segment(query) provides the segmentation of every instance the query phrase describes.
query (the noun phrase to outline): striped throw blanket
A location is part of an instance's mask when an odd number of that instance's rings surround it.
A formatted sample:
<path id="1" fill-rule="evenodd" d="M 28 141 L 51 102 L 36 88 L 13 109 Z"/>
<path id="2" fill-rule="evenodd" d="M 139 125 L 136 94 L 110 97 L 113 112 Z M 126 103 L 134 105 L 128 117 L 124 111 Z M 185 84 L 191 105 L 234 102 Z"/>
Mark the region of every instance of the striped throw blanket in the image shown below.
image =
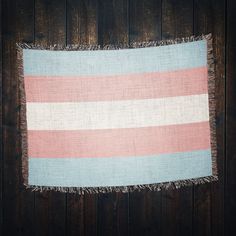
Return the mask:
<path id="1" fill-rule="evenodd" d="M 169 187 L 177 187 L 188 184 L 207 182 L 217 179 L 215 128 L 214 77 L 212 52 L 211 35 L 194 37 L 170 41 L 135 43 L 121 47 L 109 46 L 102 49 L 98 46 L 92 46 L 44 47 L 22 44 L 18 45 L 18 61 L 21 101 L 22 163 L 22 169 L 25 185 L 38 190 L 52 189 L 79 193 L 90 192 L 127 191 L 145 188 L 156 190 Z"/>

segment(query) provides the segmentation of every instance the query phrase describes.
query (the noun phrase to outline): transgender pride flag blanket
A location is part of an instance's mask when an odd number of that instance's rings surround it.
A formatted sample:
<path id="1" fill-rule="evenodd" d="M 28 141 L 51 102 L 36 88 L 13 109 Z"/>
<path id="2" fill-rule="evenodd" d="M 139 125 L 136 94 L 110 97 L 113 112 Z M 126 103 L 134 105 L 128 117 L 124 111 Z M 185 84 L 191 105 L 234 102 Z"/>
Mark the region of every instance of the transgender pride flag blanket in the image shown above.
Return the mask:
<path id="1" fill-rule="evenodd" d="M 138 189 L 148 188 L 154 190 L 170 187 L 179 187 L 187 184 L 208 182 L 217 179 L 216 154 L 215 120 L 214 77 L 211 35 L 158 42 L 133 43 L 129 45 L 100 47 L 91 45 L 87 46 L 79 45 L 45 47 L 22 44 L 18 45 L 18 63 L 20 87 L 21 107 L 22 172 L 25 186 L 39 190 L 55 189 L 55 190 L 81 193 L 88 192 L 130 191 Z"/>

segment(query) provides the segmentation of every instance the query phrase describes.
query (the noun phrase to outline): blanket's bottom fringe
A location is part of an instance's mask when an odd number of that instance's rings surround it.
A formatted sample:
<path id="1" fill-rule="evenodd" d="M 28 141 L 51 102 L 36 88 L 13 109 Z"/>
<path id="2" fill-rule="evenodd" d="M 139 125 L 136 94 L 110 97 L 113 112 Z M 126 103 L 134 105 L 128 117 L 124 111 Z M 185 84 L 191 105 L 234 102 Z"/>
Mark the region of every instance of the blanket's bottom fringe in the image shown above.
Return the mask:
<path id="1" fill-rule="evenodd" d="M 66 193 L 77 193 L 82 195 L 87 194 L 104 193 L 117 192 L 121 192 L 125 193 L 129 192 L 145 190 L 145 189 L 153 191 L 158 191 L 172 189 L 179 189 L 180 187 L 189 186 L 207 183 L 219 180 L 217 176 L 205 176 L 207 177 L 196 178 L 194 179 L 182 180 L 171 182 L 160 183 L 154 184 L 147 184 L 141 185 L 127 186 L 95 187 L 70 187 L 48 186 L 37 186 L 25 184 L 26 188 L 35 191 L 43 192 L 44 191 L 49 191 L 51 190 Z"/>

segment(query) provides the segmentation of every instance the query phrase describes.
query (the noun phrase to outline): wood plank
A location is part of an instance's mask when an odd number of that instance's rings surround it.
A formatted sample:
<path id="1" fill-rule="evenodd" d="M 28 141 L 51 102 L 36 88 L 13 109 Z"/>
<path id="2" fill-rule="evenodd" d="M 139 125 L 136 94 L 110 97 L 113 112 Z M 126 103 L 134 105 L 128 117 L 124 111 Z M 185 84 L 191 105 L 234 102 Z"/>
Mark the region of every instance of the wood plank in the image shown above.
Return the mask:
<path id="1" fill-rule="evenodd" d="M 100 193 L 98 199 L 98 235 L 102 235 L 100 236 L 107 235 L 128 235 L 128 194 L 122 193 L 106 193 L 108 194 Z"/>
<path id="2" fill-rule="evenodd" d="M 65 46 L 66 40 L 66 0 L 35 0 L 35 40 L 36 44 L 45 45 L 64 44 Z M 37 219 L 36 223 L 35 228 L 36 235 L 65 235 L 66 229 L 66 194 L 58 192 L 52 191 L 41 193 L 39 192 L 35 193 L 35 214 Z"/>
<path id="3" fill-rule="evenodd" d="M 129 222 L 130 235 L 159 235 L 161 232 L 161 198 L 162 192 L 154 192 L 147 190 L 142 190 L 144 191 L 130 193 L 129 202 L 129 215 L 130 217 Z M 131 0 L 129 6 L 130 7 L 129 12 L 129 34 L 131 42 L 138 41 L 144 41 L 161 40 L 161 1 L 141 1 Z"/>
<path id="4" fill-rule="evenodd" d="M 162 196 L 162 234 L 165 235 L 173 235 L 173 233 L 176 235 L 191 235 L 192 233 L 192 191 L 191 193 L 192 188 L 190 187 L 183 187 L 183 188 L 175 190 L 167 190 L 163 191 Z"/>
<path id="5" fill-rule="evenodd" d="M 97 200 L 98 196 L 96 195 L 89 194 L 85 194 L 84 199 L 84 235 L 97 235 L 97 227 L 98 229 L 97 222 L 97 213 L 98 215 L 97 208 Z"/>
<path id="6" fill-rule="evenodd" d="M 111 1 L 107 0 L 103 1 L 99 0 L 98 31 L 98 42 L 100 45 L 113 44 L 124 43 L 128 43 L 128 2 L 127 0 L 115 1 Z"/>
<path id="7" fill-rule="evenodd" d="M 226 172 L 225 195 L 225 235 L 235 235 L 236 231 L 236 227 L 235 222 L 234 215 L 236 211 L 236 154 L 236 149 L 235 145 L 236 135 L 235 131 L 236 129 L 236 107 L 235 103 L 236 99 L 236 79 L 235 81 L 236 71 L 235 63 L 236 59 L 236 34 L 235 29 L 236 19 L 235 15 L 236 9 L 236 2 L 231 0 L 227 0 L 227 29 L 226 42 L 227 46 L 226 51 Z"/>
<path id="8" fill-rule="evenodd" d="M 196 0 L 194 8 L 194 32 L 196 35 L 212 33 L 213 39 L 213 52 L 216 59 L 215 63 L 216 87 L 216 115 L 217 129 L 218 161 L 219 181 L 210 185 L 202 186 L 197 186 L 195 189 L 195 200 L 194 229 L 195 235 L 203 235 L 212 232 L 212 235 L 223 235 L 224 224 L 223 220 L 224 216 L 224 170 L 225 148 L 225 137 L 224 133 L 225 127 L 225 50 L 224 46 L 225 36 L 225 3 L 221 0 L 212 1 L 202 0 Z"/>
<path id="9" fill-rule="evenodd" d="M 2 1 L 0 1 L 0 105 L 1 103 L 0 110 L 0 122 L 1 126 L 0 141 L 0 181 L 0 233 L 2 236 L 3 232 L 3 136 L 2 129 L 3 121 L 2 96 L 3 89 L 2 73 Z"/>
<path id="10" fill-rule="evenodd" d="M 16 41 L 19 42 L 33 43 L 34 39 L 34 2 L 30 0 L 21 1 L 17 0 L 16 3 L 17 12 L 16 17 Z M 22 186 L 23 180 L 21 172 L 20 175 L 20 192 L 19 196 L 20 206 L 19 213 L 20 235 L 34 235 L 34 193 L 30 189 L 26 190 L 24 186 Z M 18 122 L 18 129 L 20 129 L 20 126 Z M 21 171 L 21 162 L 19 168 Z M 22 152 L 21 147 L 19 152 Z M 18 119 L 20 120 L 20 116 Z"/>
<path id="11" fill-rule="evenodd" d="M 19 213 L 20 201 L 19 197 L 20 191 L 19 187 L 20 185 L 20 169 L 18 168 L 20 164 L 20 149 L 18 129 L 18 103 L 19 105 L 16 73 L 16 53 L 15 49 L 16 37 L 16 0 L 6 0 L 2 1 L 4 25 L 2 25 L 3 29 L 3 39 L 2 43 L 3 51 L 3 60 L 2 64 L 3 68 L 3 119 L 3 147 L 4 145 L 3 154 L 4 157 L 3 162 L 4 166 L 3 171 L 3 183 L 4 187 L 3 198 L 3 235 L 19 235 Z"/>
<path id="12" fill-rule="evenodd" d="M 137 41 L 145 41 L 160 40 L 161 38 L 161 2 L 160 0 L 154 1 L 156 0 L 144 1 L 130 0 L 129 9 L 129 34 L 130 42 Z"/>
<path id="13" fill-rule="evenodd" d="M 211 193 L 210 188 L 211 190 L 211 185 L 209 184 L 202 184 L 204 185 L 195 186 L 194 191 L 194 199 L 193 220 L 193 235 L 211 235 L 211 230 L 212 232 L 211 225 Z"/>
<path id="14" fill-rule="evenodd" d="M 98 44 L 102 45 L 124 43 L 128 43 L 128 0 L 115 1 L 111 1 L 107 0 L 103 1 L 100 0 L 98 7 Z M 128 194 L 118 193 L 109 193 L 107 194 L 99 194 L 98 201 L 98 235 L 128 235 Z"/>
<path id="15" fill-rule="evenodd" d="M 184 0 L 174 1 L 176 0 L 163 0 L 162 5 L 162 39 L 173 39 L 179 37 L 187 37 L 192 35 L 193 33 L 193 5 L 192 1 Z"/>
<path id="16" fill-rule="evenodd" d="M 162 196 L 162 235 L 173 235 L 173 231 L 175 235 L 192 235 L 192 197 L 193 199 L 192 191 L 193 193 L 192 187 L 184 187 L 184 188 L 172 190 L 163 191 Z M 193 35 L 193 1 L 183 0 L 178 1 L 170 0 L 162 0 L 162 39 L 173 39 L 179 37 L 185 37 Z"/>
<path id="17" fill-rule="evenodd" d="M 87 1 L 81 0 L 67 0 L 67 44 L 97 44 L 97 0 L 91 0 Z M 93 194 L 87 194 L 80 196 L 77 194 L 67 194 L 67 235 L 97 235 L 97 195 Z"/>
<path id="18" fill-rule="evenodd" d="M 3 152 L 4 158 L 4 190 L 3 194 L 4 202 L 4 206 L 2 209 L 4 212 L 3 219 L 4 227 L 3 234 L 22 235 L 32 235 L 33 230 L 34 200 L 34 194 L 29 191 L 26 191 L 22 184 L 21 163 L 21 154 L 19 120 L 20 122 L 19 109 L 20 105 L 19 100 L 17 71 L 16 64 L 16 50 L 15 43 L 21 41 L 32 42 L 33 36 L 33 14 L 34 10 L 32 2 L 28 1 L 21 2 L 19 1 L 10 1 L 7 3 L 3 3 L 4 9 L 4 30 L 3 34 L 4 42 L 4 59 L 3 63 L 4 73 L 4 83 L 3 96 L 5 97 L 3 106 L 4 118 L 3 122 L 4 130 L 4 149 L 7 150 Z"/>
<path id="19" fill-rule="evenodd" d="M 130 193 L 130 231 L 131 235 L 158 235 L 161 233 L 162 223 L 162 208 L 162 203 L 161 199 L 162 193 L 160 192 L 153 192 L 149 190 L 143 190 L 140 192 L 136 192 Z"/>
<path id="20" fill-rule="evenodd" d="M 97 0 L 67 0 L 67 43 L 70 44 L 97 44 Z"/>
<path id="21" fill-rule="evenodd" d="M 66 217 L 67 227 L 67 235 L 85 235 L 84 222 L 84 214 L 86 214 L 86 212 L 84 208 L 84 195 L 82 196 L 77 195 L 79 194 L 73 193 L 69 193 L 71 194 L 67 194 L 67 213 Z"/>

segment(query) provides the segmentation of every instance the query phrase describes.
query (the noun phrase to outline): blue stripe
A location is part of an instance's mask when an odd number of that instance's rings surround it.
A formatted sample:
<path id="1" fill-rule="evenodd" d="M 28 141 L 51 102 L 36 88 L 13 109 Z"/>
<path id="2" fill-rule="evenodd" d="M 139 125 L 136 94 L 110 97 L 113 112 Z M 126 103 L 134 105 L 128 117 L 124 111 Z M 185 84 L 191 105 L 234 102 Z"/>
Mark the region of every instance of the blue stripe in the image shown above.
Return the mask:
<path id="1" fill-rule="evenodd" d="M 105 158 L 29 158 L 29 185 L 52 186 L 75 187 L 87 187 L 110 186 L 123 186 L 156 183 L 202 177 L 212 175 L 212 163 L 210 150 L 197 151 L 171 154 L 165 154 L 156 156 Z"/>
<path id="2" fill-rule="evenodd" d="M 207 66 L 207 44 L 205 40 L 164 46 L 134 49 L 110 50 L 82 51 L 58 51 L 42 50 L 24 49 L 23 57 L 24 63 L 24 71 L 25 75 L 38 76 L 87 76 L 110 75 L 116 75 L 134 73 L 139 73 L 187 69 L 196 67 Z"/>

